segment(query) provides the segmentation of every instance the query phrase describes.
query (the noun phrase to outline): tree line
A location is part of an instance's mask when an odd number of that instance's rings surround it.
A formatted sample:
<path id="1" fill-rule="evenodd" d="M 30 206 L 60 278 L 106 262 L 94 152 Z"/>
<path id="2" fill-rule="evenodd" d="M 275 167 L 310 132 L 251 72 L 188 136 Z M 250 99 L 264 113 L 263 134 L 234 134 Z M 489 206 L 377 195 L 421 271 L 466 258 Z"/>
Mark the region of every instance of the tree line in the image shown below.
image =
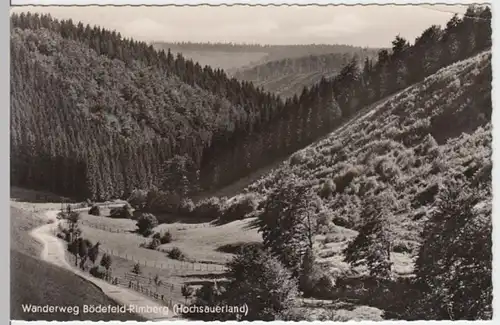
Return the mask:
<path id="1" fill-rule="evenodd" d="M 235 78 L 256 82 L 260 82 L 270 80 L 292 74 L 305 74 L 318 72 L 324 75 L 333 74 L 338 72 L 355 57 L 356 60 L 363 62 L 365 58 L 375 56 L 377 52 L 373 50 L 360 51 L 352 54 L 348 53 L 331 53 L 320 55 L 310 55 L 297 58 L 287 58 L 280 60 L 272 61 L 246 69 L 239 70 L 233 74 Z"/>

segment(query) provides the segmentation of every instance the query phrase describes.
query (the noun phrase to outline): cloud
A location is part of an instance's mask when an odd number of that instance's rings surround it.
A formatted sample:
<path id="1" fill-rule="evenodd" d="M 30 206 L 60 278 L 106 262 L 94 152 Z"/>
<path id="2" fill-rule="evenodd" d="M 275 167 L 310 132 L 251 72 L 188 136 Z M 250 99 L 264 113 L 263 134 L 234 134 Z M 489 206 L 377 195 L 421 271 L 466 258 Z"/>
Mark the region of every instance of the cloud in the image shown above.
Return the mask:
<path id="1" fill-rule="evenodd" d="M 299 32 L 305 36 L 320 37 L 324 38 L 332 35 L 339 36 L 354 34 L 362 31 L 368 26 L 367 22 L 361 19 L 354 14 L 341 15 L 339 14 L 333 16 L 330 22 L 326 23 L 318 24 L 314 24 L 302 27 Z"/>
<path id="2" fill-rule="evenodd" d="M 162 38 L 168 35 L 172 28 L 168 28 L 163 24 L 154 20 L 147 18 L 137 18 L 130 22 L 126 23 L 122 26 L 123 33 L 129 35 L 134 38 L 138 38 L 149 41 Z"/>
<path id="3" fill-rule="evenodd" d="M 268 7 L 228 6 L 216 7 L 201 6 L 195 7 L 23 7 L 14 8 L 10 11 L 29 11 L 50 13 L 54 17 L 94 24 L 119 31 L 123 36 L 136 38 L 140 40 L 151 41 L 239 42 L 275 44 L 340 43 L 360 46 L 383 47 L 389 46 L 397 33 L 411 41 L 425 29 L 433 24 L 445 24 L 454 14 L 438 11 L 444 9 L 449 11 L 464 12 L 466 6 L 436 6 L 434 11 L 432 5 L 420 6 L 374 6 L 344 6 Z"/>

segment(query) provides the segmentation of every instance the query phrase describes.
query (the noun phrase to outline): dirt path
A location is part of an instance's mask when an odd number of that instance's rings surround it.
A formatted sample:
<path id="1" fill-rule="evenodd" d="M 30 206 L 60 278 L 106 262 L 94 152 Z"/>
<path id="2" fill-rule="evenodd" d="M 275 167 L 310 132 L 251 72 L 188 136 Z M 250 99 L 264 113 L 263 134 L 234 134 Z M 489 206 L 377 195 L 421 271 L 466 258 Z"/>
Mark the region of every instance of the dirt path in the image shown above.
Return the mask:
<path id="1" fill-rule="evenodd" d="M 53 235 L 54 231 L 59 223 L 57 216 L 58 211 L 51 210 L 44 213 L 49 223 L 49 219 L 54 221 L 31 231 L 31 235 L 44 245 L 40 255 L 41 259 L 55 265 L 71 271 L 86 280 L 91 282 L 97 286 L 108 296 L 112 299 L 123 305 L 135 307 L 135 313 L 151 320 L 171 319 L 176 318 L 172 311 L 167 309 L 165 306 L 143 296 L 134 291 L 121 287 L 113 285 L 105 281 L 96 278 L 74 267 L 66 260 L 65 253 L 66 248 L 63 241 Z M 86 209 L 77 209 L 81 211 Z"/>

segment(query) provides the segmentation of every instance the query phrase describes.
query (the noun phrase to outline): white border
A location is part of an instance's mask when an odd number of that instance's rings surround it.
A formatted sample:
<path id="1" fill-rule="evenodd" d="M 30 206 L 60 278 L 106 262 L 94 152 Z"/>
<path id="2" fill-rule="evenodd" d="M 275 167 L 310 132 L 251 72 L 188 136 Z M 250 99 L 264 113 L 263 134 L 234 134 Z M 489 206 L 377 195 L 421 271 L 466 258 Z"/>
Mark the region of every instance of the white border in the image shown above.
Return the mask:
<path id="1" fill-rule="evenodd" d="M 328 5 L 383 4 L 387 5 L 396 4 L 449 4 L 492 3 L 493 20 L 492 24 L 493 30 L 493 45 L 492 50 L 493 80 L 492 87 L 493 112 L 492 116 L 493 130 L 493 161 L 500 160 L 495 158 L 500 154 L 495 150 L 500 137 L 500 128 L 495 127 L 499 122 L 500 115 L 495 108 L 499 102 L 497 92 L 500 88 L 499 81 L 496 76 L 498 63 L 496 53 L 499 46 L 495 40 L 496 33 L 499 29 L 500 20 L 497 20 L 497 4 L 493 1 L 466 1 L 441 0 L 437 2 L 417 0 L 408 1 L 394 0 L 390 1 L 386 0 L 371 1 L 361 0 L 351 0 L 337 1 L 317 0 L 305 1 L 301 0 L 289 1 L 260 1 L 256 0 L 250 1 L 229 1 L 205 0 L 201 1 L 189 0 L 176 1 L 162 0 L 113 0 L 37 0 L 11 0 L 11 6 L 33 5 L 54 6 L 87 5 L 137 5 L 191 5 L 204 4 L 215 5 L 219 4 L 266 5 L 292 4 L 299 5 L 315 4 Z M 167 324 L 173 321 L 153 322 L 143 322 L 129 321 L 125 322 L 115 321 L 102 322 L 80 321 L 61 322 L 53 321 L 11 321 L 11 324 L 28 325 L 32 324 L 51 325 L 60 323 L 69 324 L 89 324 L 99 323 L 109 325 L 134 324 Z M 492 321 L 484 321 L 480 323 L 493 324 L 499 319 L 498 315 L 500 308 L 499 292 L 498 288 L 500 275 L 495 271 L 498 267 L 493 263 L 493 307 L 494 313 Z M 493 217 L 500 202 L 496 200 L 498 189 L 497 181 L 500 181 L 500 170 L 494 162 L 493 171 Z M 495 217 L 493 221 L 493 248 L 494 262 L 498 253 L 498 246 L 495 239 L 500 237 L 500 231 L 496 225 Z M 468 324 L 474 322 L 462 321 L 413 321 L 410 325 L 431 324 L 435 323 L 444 324 L 454 324 L 458 322 L 462 324 Z M 369 324 L 396 324 L 405 323 L 402 321 L 389 321 L 377 322 L 364 321 L 355 323 L 362 325 Z M 1 164 L 4 169 L 4 186 L 8 186 L 7 182 L 10 172 L 8 163 Z M 6 69 L 2 69 L 4 78 L 8 78 L 9 64 Z M 238 322 L 210 322 L 214 324 L 235 324 Z M 332 324 L 335 322 L 309 322 L 313 324 Z M 6 140 L 7 146 L 3 142 L 3 147 L 8 149 L 10 140 L 8 136 Z M 8 92 L 4 92 L 5 96 L 0 97 L 9 101 Z M 6 107 L 10 107 L 7 101 L 2 113 L 8 112 Z M 265 325 L 265 322 L 252 322 L 257 325 Z M 9 306 L 10 296 L 3 306 Z M 8 295 L 10 290 L 3 289 L 4 293 Z M 178 323 L 186 323 L 189 321 L 174 321 Z M 276 324 L 283 324 L 286 322 L 272 322 Z M 4 231 L 8 232 L 9 228 L 5 226 Z M 7 273 L 10 274 L 7 260 Z M 200 324 L 205 322 L 193 322 L 189 323 Z M 10 314 L 10 310 L 5 314 L 1 316 Z M 2 59 L 4 63 L 10 61 Z M 7 200 L 7 214 L 9 204 Z M 6 84 L 8 90 L 9 80 Z M 6 55 L 10 55 L 8 49 Z M 7 285 L 2 288 L 8 287 L 9 281 Z"/>
<path id="2" fill-rule="evenodd" d="M 441 0 L 437 1 L 421 0 L 403 1 L 405 0 L 380 0 L 376 1 L 358 0 L 351 1 L 347 0 L 341 1 L 336 0 L 332 1 L 324 0 L 305 0 L 283 1 L 242 0 L 233 1 L 229 0 L 224 1 L 220 0 L 204 0 L 200 1 L 192 0 L 182 0 L 178 1 L 166 0 L 80 0 L 11 0 L 11 6 L 32 5 L 41 5 L 46 6 L 50 5 L 59 6 L 84 5 L 118 5 L 116 6 L 133 5 L 137 6 L 144 5 L 155 5 L 159 6 L 166 5 L 198 5 L 202 4 L 217 5 L 269 5 L 308 5 L 312 4 L 319 5 L 339 5 L 343 4 L 352 5 L 361 4 L 365 5 L 370 4 L 383 4 L 387 5 L 400 4 L 464 4 L 479 3 L 488 4 L 493 1 L 456 0 Z"/>

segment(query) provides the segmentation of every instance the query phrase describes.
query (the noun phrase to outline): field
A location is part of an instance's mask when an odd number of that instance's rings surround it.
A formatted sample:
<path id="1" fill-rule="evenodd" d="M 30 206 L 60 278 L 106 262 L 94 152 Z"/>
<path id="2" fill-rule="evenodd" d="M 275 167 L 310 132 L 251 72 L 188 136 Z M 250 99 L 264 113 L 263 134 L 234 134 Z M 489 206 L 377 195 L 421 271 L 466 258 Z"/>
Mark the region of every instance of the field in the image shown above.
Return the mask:
<path id="1" fill-rule="evenodd" d="M 252 65 L 260 62 L 267 57 L 268 53 L 262 52 L 230 52 L 208 51 L 193 51 L 183 50 L 182 55 L 187 59 L 191 59 L 203 66 L 208 65 L 214 68 L 218 68 L 226 70 L 230 70 Z"/>
<path id="2" fill-rule="evenodd" d="M 169 230 L 174 237 L 171 243 L 162 245 L 156 250 L 140 247 L 151 240 L 135 233 L 135 221 L 127 219 L 118 219 L 106 217 L 109 213 L 109 209 L 101 209 L 101 216 L 90 215 L 86 212 L 80 212 L 79 226 L 82 231 L 82 237 L 87 239 L 94 243 L 100 242 L 100 254 L 106 253 L 111 255 L 112 261 L 111 273 L 113 278 L 118 279 L 120 285 L 125 286 L 136 284 L 145 290 L 163 295 L 173 302 L 185 302 L 181 290 L 182 285 L 188 284 L 196 288 L 204 283 L 224 279 L 225 264 L 234 255 L 219 248 L 240 243 L 255 242 L 261 242 L 261 237 L 256 230 L 249 227 L 252 220 L 238 221 L 218 226 L 207 223 L 194 224 L 178 222 L 170 224 L 161 224 L 154 229 L 161 233 Z M 188 257 L 181 261 L 167 257 L 168 250 L 176 246 Z M 136 263 L 140 265 L 141 273 L 138 277 L 130 273 Z M 157 275 L 163 285 L 156 286 L 153 280 Z M 73 262 L 75 258 L 67 252 L 67 259 Z"/>
<path id="3" fill-rule="evenodd" d="M 84 212 L 80 212 L 80 221 L 83 237 L 90 239 L 93 243 L 100 241 L 100 251 L 112 254 L 112 276 L 118 279 L 122 286 L 138 285 L 145 290 L 163 295 L 173 302 L 183 303 L 185 299 L 182 295 L 181 288 L 184 283 L 197 289 L 201 284 L 225 279 L 223 264 L 233 256 L 220 248 L 227 246 L 236 246 L 243 243 L 261 242 L 262 238 L 256 229 L 250 228 L 252 222 L 251 218 L 217 226 L 206 223 L 195 224 L 178 222 L 170 224 L 161 224 L 154 229 L 159 232 L 170 231 L 173 235 L 173 242 L 160 246 L 159 250 L 167 250 L 172 247 L 179 247 L 187 256 L 189 261 L 185 262 L 169 259 L 164 252 L 138 247 L 148 239 L 134 233 L 135 221 L 127 219 L 118 219 L 106 217 L 110 211 L 106 209 L 101 209 L 101 216 L 94 216 Z M 382 311 L 377 308 L 350 303 L 334 303 L 327 301 L 300 298 L 298 308 L 308 315 L 309 319 L 319 320 L 333 317 L 337 320 L 381 320 Z M 333 243 L 325 243 L 325 236 L 318 236 L 316 241 L 320 254 L 319 263 L 330 265 L 332 273 L 340 272 L 348 266 L 335 255 L 333 258 L 329 257 L 358 233 L 355 231 L 339 227 L 338 237 L 341 241 Z M 140 263 L 141 275 L 134 275 L 131 271 L 136 263 Z M 152 280 L 157 275 L 162 283 L 157 287 Z M 68 259 L 73 261 L 73 257 L 68 254 Z"/>
<path id="4" fill-rule="evenodd" d="M 256 229 L 250 229 L 251 219 L 236 221 L 222 225 L 213 225 L 209 223 L 200 223 L 196 224 L 177 222 L 169 224 L 160 224 L 153 231 L 161 233 L 168 231 L 173 235 L 173 241 L 168 244 L 160 245 L 159 250 L 167 250 L 178 246 L 186 255 L 192 264 L 225 264 L 233 255 L 229 253 L 220 252 L 218 248 L 224 245 L 242 242 L 260 242 L 262 238 Z M 80 221 L 83 236 L 94 242 L 99 241 L 104 249 L 112 250 L 121 256 L 127 254 L 139 257 L 148 264 L 168 263 L 179 267 L 185 263 L 167 258 L 164 253 L 140 247 L 141 244 L 149 242 L 151 238 L 146 238 L 135 233 L 136 222 L 128 219 L 118 219 L 103 217 L 110 213 L 104 208 L 100 217 L 81 212 Z"/>

